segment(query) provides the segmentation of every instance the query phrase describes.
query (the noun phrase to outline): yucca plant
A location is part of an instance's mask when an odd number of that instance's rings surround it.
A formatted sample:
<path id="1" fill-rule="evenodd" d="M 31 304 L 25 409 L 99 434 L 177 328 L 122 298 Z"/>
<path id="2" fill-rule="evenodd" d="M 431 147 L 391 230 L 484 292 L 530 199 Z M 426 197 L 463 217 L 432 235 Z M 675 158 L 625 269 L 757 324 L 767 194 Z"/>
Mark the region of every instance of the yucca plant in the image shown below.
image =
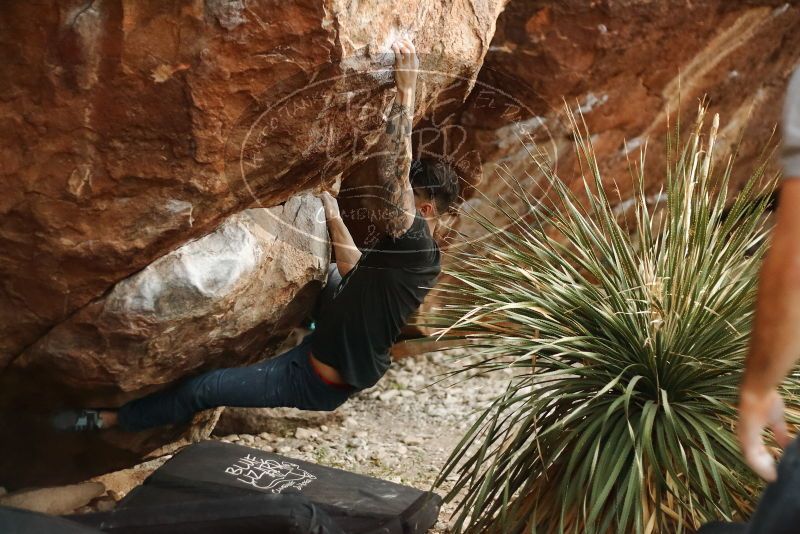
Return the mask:
<path id="1" fill-rule="evenodd" d="M 758 268 L 766 243 L 765 213 L 775 178 L 766 181 L 762 165 L 732 200 L 728 190 L 733 158 L 714 166 L 718 116 L 705 136 L 702 106 L 695 127 L 683 144 L 677 127 L 668 137 L 661 203 L 645 195 L 644 153 L 631 171 L 634 189 L 630 218 L 621 217 L 604 186 L 585 125 L 571 116 L 584 183 L 578 196 L 559 178 L 543 153 L 530 153 L 539 170 L 540 192 L 527 191 L 512 177 L 505 176 L 517 202 L 494 201 L 491 213 L 471 214 L 489 237 L 455 252 L 449 274 L 455 281 L 437 289 L 440 304 L 430 318 L 440 337 L 470 348 L 462 371 L 490 372 L 511 366 L 518 369 L 506 393 L 481 414 L 444 466 L 438 483 L 455 474 L 456 481 L 447 498 L 459 498 L 455 524 L 458 531 L 515 533 L 522 532 L 639 533 L 690 532 L 713 518 L 737 519 L 747 515 L 762 484 L 743 462 L 734 433 L 735 407 L 753 313 Z M 788 405 L 795 404 L 800 385 L 794 377 L 784 385 Z"/>

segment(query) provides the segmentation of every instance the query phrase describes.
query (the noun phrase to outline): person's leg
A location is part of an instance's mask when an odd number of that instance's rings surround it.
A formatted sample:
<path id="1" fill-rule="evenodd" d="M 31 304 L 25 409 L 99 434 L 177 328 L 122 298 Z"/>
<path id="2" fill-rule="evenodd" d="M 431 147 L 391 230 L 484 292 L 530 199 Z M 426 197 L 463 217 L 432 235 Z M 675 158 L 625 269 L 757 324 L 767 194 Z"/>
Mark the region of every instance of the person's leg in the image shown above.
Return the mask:
<path id="1" fill-rule="evenodd" d="M 767 486 L 749 523 L 748 534 L 788 534 L 797 532 L 800 524 L 800 438 L 796 438 L 785 450 L 778 466 L 778 479 Z"/>
<path id="2" fill-rule="evenodd" d="M 315 373 L 309 362 L 310 338 L 306 338 L 301 344 L 280 356 L 262 361 L 247 367 L 223 369 L 209 372 L 187 380 L 175 387 L 129 402 L 120 409 L 117 415 L 119 426 L 127 431 L 137 431 L 161 425 L 186 423 L 199 411 L 220 406 L 253 407 L 294 407 L 307 410 L 333 410 L 346 400 L 351 391 L 334 387 L 324 383 Z"/>
<path id="3" fill-rule="evenodd" d="M 286 397 L 284 390 L 288 386 L 284 380 L 275 380 L 276 376 L 285 376 L 287 366 L 293 355 L 305 344 L 302 344 L 279 356 L 246 367 L 219 369 L 187 379 L 175 386 L 129 402 L 120 408 L 117 414 L 119 426 L 126 430 L 137 431 L 147 428 L 169 424 L 181 424 L 190 421 L 194 414 L 200 411 L 219 406 L 271 406 L 274 400 Z"/>

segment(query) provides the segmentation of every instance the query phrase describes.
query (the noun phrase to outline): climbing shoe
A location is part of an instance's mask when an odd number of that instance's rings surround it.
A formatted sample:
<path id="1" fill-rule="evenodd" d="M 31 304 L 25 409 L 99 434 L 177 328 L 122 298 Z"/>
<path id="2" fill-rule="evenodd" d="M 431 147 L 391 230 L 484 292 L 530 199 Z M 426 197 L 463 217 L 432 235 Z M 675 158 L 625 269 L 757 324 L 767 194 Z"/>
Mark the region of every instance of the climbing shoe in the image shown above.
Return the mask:
<path id="1" fill-rule="evenodd" d="M 70 431 L 77 432 L 103 429 L 103 423 L 98 410 L 82 409 L 84 410 L 68 410 L 57 413 L 51 418 L 52 426 L 56 429 L 62 431 Z"/>

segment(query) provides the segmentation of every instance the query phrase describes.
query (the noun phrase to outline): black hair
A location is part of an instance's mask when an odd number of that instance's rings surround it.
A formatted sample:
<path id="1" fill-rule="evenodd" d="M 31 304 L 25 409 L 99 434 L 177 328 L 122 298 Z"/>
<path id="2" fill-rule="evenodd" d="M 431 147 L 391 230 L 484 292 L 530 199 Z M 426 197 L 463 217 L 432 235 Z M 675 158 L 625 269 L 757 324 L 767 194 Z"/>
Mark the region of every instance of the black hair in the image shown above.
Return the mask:
<path id="1" fill-rule="evenodd" d="M 435 203 L 438 214 L 444 215 L 455 211 L 459 197 L 459 177 L 452 166 L 441 160 L 429 158 L 423 158 L 412 161 L 409 176 L 412 189 L 417 193 L 423 194 Z"/>

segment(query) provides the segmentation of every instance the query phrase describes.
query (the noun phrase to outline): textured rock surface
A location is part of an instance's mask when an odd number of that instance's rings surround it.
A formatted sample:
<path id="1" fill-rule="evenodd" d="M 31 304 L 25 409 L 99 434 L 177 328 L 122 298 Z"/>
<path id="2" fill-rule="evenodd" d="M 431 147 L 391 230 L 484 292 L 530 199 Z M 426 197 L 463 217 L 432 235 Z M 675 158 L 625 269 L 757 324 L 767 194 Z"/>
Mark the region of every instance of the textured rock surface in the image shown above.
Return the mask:
<path id="1" fill-rule="evenodd" d="M 105 493 L 105 486 L 99 482 L 85 482 L 78 484 L 60 487 L 42 488 L 12 493 L 0 497 L 0 505 L 28 510 L 41 513 L 59 515 L 68 514 L 87 504 L 93 499 Z"/>
<path id="2" fill-rule="evenodd" d="M 460 151 L 477 150 L 484 160 L 483 173 L 478 179 L 478 189 L 492 199 L 500 196 L 507 186 L 494 175 L 498 165 L 507 166 L 517 177 L 533 171 L 528 153 L 521 142 L 529 134 L 552 155 L 563 178 L 570 180 L 577 176 L 571 133 L 565 121 L 564 100 L 574 112 L 582 111 L 609 188 L 619 189 L 622 203 L 630 191 L 629 159 L 637 161 L 640 149 L 649 142 L 647 170 L 651 193 L 657 192 L 663 180 L 663 149 L 668 115 L 689 125 L 694 118 L 699 100 L 707 96 L 710 113 L 721 113 L 722 141 L 718 153 L 734 146 L 743 132 L 747 135 L 739 148 L 736 178 L 740 182 L 750 175 L 780 116 L 780 110 L 788 76 L 800 59 L 800 5 L 768 0 L 732 2 L 723 0 L 662 2 L 615 0 L 600 2 L 513 1 L 498 19 L 497 30 L 473 94 L 455 123 L 465 126 L 469 138 Z M 469 234 L 481 233 L 462 219 L 458 229 Z M 473 195 L 472 206 L 481 206 L 480 195 Z"/>
<path id="3" fill-rule="evenodd" d="M 165 454 L 179 445 L 206 438 L 216 424 L 220 410 L 199 413 L 188 428 L 158 428 L 132 435 L 117 430 L 87 434 L 55 433 L 48 426 L 49 412 L 66 407 L 91 406 L 109 407 L 208 368 L 238 365 L 269 356 L 307 313 L 326 276 L 330 249 L 325 225 L 320 215 L 321 201 L 306 194 L 292 198 L 280 207 L 249 209 L 228 218 L 213 233 L 187 243 L 116 285 L 111 291 L 56 326 L 0 374 L 0 428 L 12 429 L 18 439 L 0 441 L 0 478 L 14 488 L 46 481 L 54 483 L 85 478 L 87 474 L 128 466 L 146 453 Z"/>
<path id="4" fill-rule="evenodd" d="M 322 425 L 335 426 L 340 424 L 342 418 L 339 412 L 306 412 L 291 408 L 225 408 L 216 425 L 213 432 L 215 436 L 225 436 L 233 434 L 251 434 L 258 435 L 264 433 L 279 435 L 292 433 L 300 427 L 308 426 L 313 423 L 313 427 Z"/>
<path id="5" fill-rule="evenodd" d="M 257 200 L 270 207 L 319 182 L 322 173 L 339 171 L 357 161 L 379 132 L 379 112 L 363 116 L 362 110 L 382 111 L 390 99 L 391 77 L 370 72 L 392 62 L 383 54 L 396 35 L 410 34 L 435 69 L 465 78 L 453 92 L 464 99 L 488 48 L 502 0 L 405 0 L 400 8 L 393 2 L 351 2 L 344 0 L 291 0 L 138 2 L 130 0 L 95 2 L 53 0 L 39 3 L 3 2 L 0 8 L 0 238 L 0 369 L 56 325 L 109 290 L 115 283 L 192 238 L 208 233 L 224 218 Z M 435 104 L 439 90 L 452 85 L 452 77 L 431 76 L 420 107 Z"/>
<path id="6" fill-rule="evenodd" d="M 320 216 L 321 202 L 312 196 L 294 197 L 280 207 L 248 209 L 227 219 L 212 233 L 187 243 L 155 261 L 139 272 L 120 282 L 104 297 L 93 302 L 52 329 L 14 362 L 14 366 L 36 374 L 56 375 L 60 383 L 73 387 L 88 403 L 108 405 L 111 398 L 96 398 L 96 392 L 117 388 L 122 392 L 140 395 L 142 389 L 168 383 L 203 368 L 236 365 L 270 354 L 308 310 L 324 281 L 330 253 L 325 225 Z"/>
<path id="7" fill-rule="evenodd" d="M 401 3 L 336 0 L 182 0 L 167 2 L 51 0 L 34 4 L 7 2 L 0 4 L 0 325 L 0 427 L 13 429 L 18 437 L 0 445 L 0 478 L 10 486 L 70 480 L 108 468 L 130 466 L 138 456 L 180 436 L 183 429 L 153 431 L 132 437 L 109 431 L 101 436 L 53 437 L 41 415 L 56 406 L 115 405 L 189 374 L 220 365 L 234 365 L 270 354 L 290 326 L 304 313 L 324 270 L 328 244 L 273 225 L 263 208 L 273 207 L 356 165 L 374 145 L 393 93 L 388 46 L 398 35 L 411 35 L 424 61 L 418 100 L 419 113 L 465 101 L 479 70 L 505 0 L 407 0 Z M 295 214 L 293 200 L 276 212 L 287 221 L 299 213 L 300 228 L 318 238 L 325 236 L 323 225 L 309 220 L 310 200 Z"/>

